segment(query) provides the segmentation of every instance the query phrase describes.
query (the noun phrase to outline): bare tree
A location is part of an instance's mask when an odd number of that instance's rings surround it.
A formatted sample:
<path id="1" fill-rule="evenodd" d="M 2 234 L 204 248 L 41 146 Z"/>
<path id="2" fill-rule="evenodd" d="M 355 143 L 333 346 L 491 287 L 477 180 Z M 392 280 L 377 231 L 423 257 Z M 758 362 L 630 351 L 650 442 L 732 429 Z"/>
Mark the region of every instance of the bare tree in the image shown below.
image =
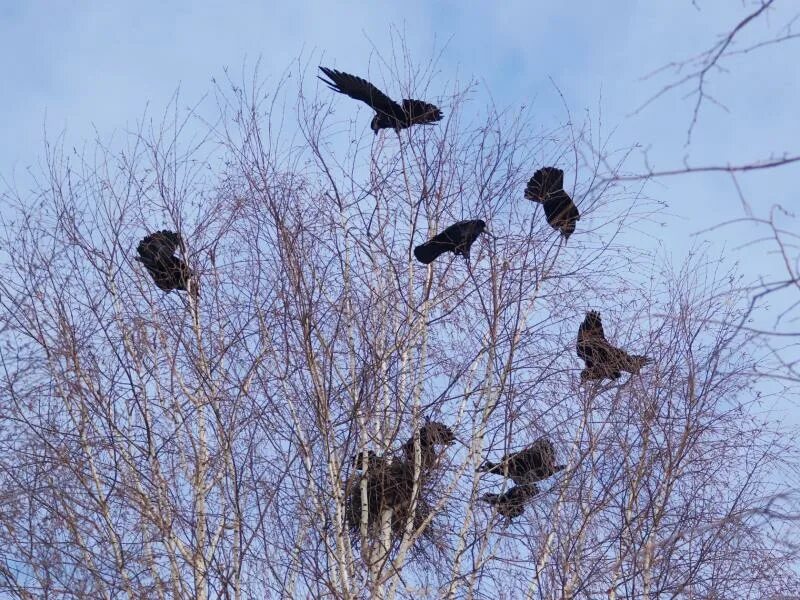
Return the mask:
<path id="1" fill-rule="evenodd" d="M 181 115 L 177 101 L 160 121 L 147 120 L 117 148 L 98 142 L 82 154 L 68 153 L 60 143 L 47 147 L 47 167 L 33 192 L 9 190 L 4 196 L 0 293 L 2 358 L 0 588 L 13 597 L 241 598 L 246 597 L 542 597 L 780 597 L 796 587 L 795 548 L 774 539 L 764 521 L 793 530 L 791 499 L 774 470 L 796 466 L 795 448 L 760 408 L 752 387 L 753 344 L 760 334 L 736 327 L 747 300 L 710 259 L 698 258 L 676 271 L 620 240 L 620 231 L 655 210 L 608 178 L 609 156 L 596 157 L 586 143 L 592 123 L 539 128 L 530 115 L 473 107 L 468 88 L 445 93 L 432 65 L 418 68 L 406 60 L 399 68 L 383 64 L 388 78 L 411 72 L 408 88 L 436 99 L 447 115 L 439 125 L 373 135 L 361 110 L 300 75 L 275 82 L 219 83 L 214 118 L 198 108 Z M 485 492 L 509 489 L 503 478 L 475 472 L 483 459 L 521 448 L 546 434 L 566 468 L 546 481 L 518 518 L 508 521 L 479 499 Z M 587 309 L 602 310 L 608 337 L 653 359 L 653 365 L 618 381 L 582 382 L 574 344 L 578 327 Z M 199 292 L 162 292 L 133 257 L 138 239 L 161 228 L 180 232 Z M 569 192 L 582 213 L 567 246 L 522 192 L 535 168 L 556 163 L 570 174 Z M 457 220 L 484 218 L 490 230 L 476 241 L 468 261 L 447 253 L 426 267 L 413 260 L 413 247 Z M 456 443 L 430 446 L 424 428 L 430 419 L 451 430 Z"/>
<path id="2" fill-rule="evenodd" d="M 746 238 L 738 249 L 758 250 L 773 258 L 768 275 L 746 283 L 751 298 L 750 309 L 741 319 L 742 326 L 748 326 L 752 316 L 760 321 L 759 330 L 766 336 L 758 341 L 763 344 L 763 351 L 772 357 L 773 365 L 759 370 L 760 374 L 779 378 L 788 382 L 798 383 L 798 352 L 797 331 L 800 283 L 800 258 L 797 241 L 797 216 L 793 197 L 777 197 L 769 192 L 769 172 L 796 168 L 800 155 L 796 147 L 776 148 L 767 155 L 745 160 L 720 156 L 718 160 L 698 164 L 684 157 L 676 158 L 673 167 L 658 169 L 652 167 L 645 152 L 643 168 L 612 176 L 615 181 L 639 182 L 690 175 L 722 178 L 732 183 L 734 196 L 739 200 L 714 228 L 726 233 L 737 226 L 750 225 L 756 233 Z M 741 72 L 746 64 L 766 65 L 771 61 L 778 65 L 796 50 L 800 36 L 796 28 L 800 14 L 795 3 L 779 0 L 757 0 L 729 6 L 730 20 L 720 25 L 721 32 L 707 46 L 692 56 L 679 58 L 652 71 L 643 79 L 656 84 L 656 90 L 633 114 L 643 114 L 657 102 L 670 98 L 688 99 L 689 107 L 686 146 L 690 146 L 704 112 L 710 109 L 727 109 L 725 95 L 714 88 L 722 77 L 738 78 L 744 86 L 746 82 Z M 757 198 L 743 192 L 742 177 L 762 177 Z M 775 310 L 771 322 L 764 321 L 760 309 L 769 304 Z M 686 11 L 705 9 L 707 4 L 699 0 L 686 7 Z"/>

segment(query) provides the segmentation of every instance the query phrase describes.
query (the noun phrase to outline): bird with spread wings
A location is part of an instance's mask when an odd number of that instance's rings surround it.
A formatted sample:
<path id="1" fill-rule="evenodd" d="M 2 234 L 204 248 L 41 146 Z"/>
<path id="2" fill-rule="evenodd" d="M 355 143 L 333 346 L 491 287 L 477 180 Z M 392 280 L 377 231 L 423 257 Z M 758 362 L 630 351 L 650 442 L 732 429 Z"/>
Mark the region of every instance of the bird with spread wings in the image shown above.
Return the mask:
<path id="1" fill-rule="evenodd" d="M 563 170 L 553 167 L 545 167 L 536 171 L 527 184 L 524 195 L 528 199 L 542 204 L 544 209 L 546 219 L 552 228 L 560 231 L 566 241 L 575 230 L 576 223 L 580 218 L 579 212 L 571 197 L 563 190 Z"/>
<path id="2" fill-rule="evenodd" d="M 601 380 L 605 378 L 618 379 L 623 371 L 638 375 L 641 368 L 652 360 L 647 357 L 640 355 L 630 355 L 625 351 L 610 344 L 605 336 L 599 312 L 595 311 L 589 311 L 579 328 L 576 346 L 577 354 L 585 363 L 585 367 L 581 374 L 581 380 Z"/>
<path id="3" fill-rule="evenodd" d="M 329 78 L 318 77 L 333 90 L 365 103 L 377 112 L 371 122 L 371 129 L 377 134 L 380 129 L 390 128 L 398 130 L 421 124 L 430 124 L 443 119 L 442 111 L 434 105 L 420 100 L 403 99 L 401 105 L 390 98 L 374 85 L 362 78 L 330 68 L 320 66 L 319 68 Z"/>

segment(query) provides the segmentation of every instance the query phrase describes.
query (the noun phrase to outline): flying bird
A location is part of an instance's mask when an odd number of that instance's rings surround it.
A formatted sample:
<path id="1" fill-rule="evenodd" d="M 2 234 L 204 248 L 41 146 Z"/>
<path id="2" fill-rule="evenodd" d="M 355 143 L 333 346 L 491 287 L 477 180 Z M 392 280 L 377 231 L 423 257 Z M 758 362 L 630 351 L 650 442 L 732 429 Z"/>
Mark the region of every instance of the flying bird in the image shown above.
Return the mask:
<path id="1" fill-rule="evenodd" d="M 543 437 L 536 440 L 528 447 L 520 451 L 504 455 L 497 464 L 486 459 L 482 465 L 478 467 L 477 471 L 501 475 L 511 478 L 518 486 L 528 485 L 543 480 L 564 469 L 565 465 L 556 465 L 554 448 L 549 439 Z"/>
<path id="2" fill-rule="evenodd" d="M 524 195 L 528 199 L 542 204 L 547 221 L 552 228 L 559 230 L 566 241 L 575 230 L 576 224 L 580 217 L 578 210 L 572 199 L 563 189 L 563 170 L 552 167 L 545 167 L 536 171 L 527 184 Z"/>
<path id="3" fill-rule="evenodd" d="M 528 484 L 526 485 L 517 485 L 500 494 L 489 493 L 482 496 L 481 500 L 490 504 L 495 507 L 500 514 L 510 519 L 520 516 L 524 513 L 524 504 L 530 499 L 539 493 L 538 487 L 534 484 Z"/>
<path id="4" fill-rule="evenodd" d="M 576 347 L 578 356 L 585 361 L 585 367 L 581 374 L 581 380 L 601 380 L 605 378 L 619 379 L 622 370 L 634 374 L 638 374 L 641 368 L 652 361 L 648 357 L 639 355 L 631 355 L 623 350 L 612 345 L 606 340 L 599 312 L 595 311 L 589 311 L 579 328 Z"/>
<path id="5" fill-rule="evenodd" d="M 177 233 L 166 230 L 162 230 L 147 236 L 138 243 L 137 250 L 139 256 L 135 259 L 142 263 L 151 275 L 156 285 L 162 290 L 169 291 L 173 289 L 180 290 L 187 290 L 189 281 L 193 273 L 184 260 L 174 256 L 175 251 L 181 246 L 181 236 Z"/>
<path id="6" fill-rule="evenodd" d="M 441 110 L 434 105 L 420 100 L 403 99 L 402 104 L 398 104 L 369 82 L 362 78 L 330 68 L 320 66 L 319 69 L 329 78 L 317 77 L 335 91 L 364 102 L 376 111 L 370 125 L 375 134 L 381 129 L 392 128 L 398 131 L 418 124 L 428 124 L 441 120 L 443 116 Z"/>
<path id="7" fill-rule="evenodd" d="M 423 244 L 415 247 L 414 252 L 416 258 L 423 264 L 429 264 L 444 252 L 451 251 L 457 255 L 461 255 L 468 261 L 471 247 L 477 238 L 486 228 L 486 223 L 482 220 L 470 220 L 460 221 L 450 226 Z"/>
<path id="8" fill-rule="evenodd" d="M 420 430 L 419 435 L 419 439 L 421 462 L 421 467 L 426 470 L 435 464 L 438 455 L 435 446 L 440 445 L 449 445 L 455 441 L 455 437 L 451 429 L 447 426 L 436 421 L 432 421 L 425 424 Z M 403 446 L 402 450 L 406 460 L 413 466 L 415 459 L 415 436 L 412 436 Z"/>

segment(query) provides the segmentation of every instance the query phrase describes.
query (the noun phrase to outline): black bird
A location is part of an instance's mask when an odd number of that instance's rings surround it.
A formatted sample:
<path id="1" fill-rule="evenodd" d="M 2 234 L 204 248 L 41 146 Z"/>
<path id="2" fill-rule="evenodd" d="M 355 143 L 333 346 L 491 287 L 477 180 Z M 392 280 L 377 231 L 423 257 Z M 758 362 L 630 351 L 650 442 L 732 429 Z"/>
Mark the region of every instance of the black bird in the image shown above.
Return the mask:
<path id="1" fill-rule="evenodd" d="M 420 430 L 419 434 L 421 463 L 422 469 L 427 469 L 431 467 L 435 464 L 438 454 L 435 448 L 438 445 L 449 445 L 456 439 L 450 427 L 435 421 L 426 423 Z M 403 446 L 402 450 L 406 460 L 413 466 L 415 457 L 415 436 L 412 436 Z"/>
<path id="2" fill-rule="evenodd" d="M 365 459 L 366 461 L 367 469 L 383 469 L 387 465 L 387 461 L 386 457 L 377 455 L 372 449 L 367 451 L 362 451 L 355 455 L 352 461 L 355 468 L 360 471 L 364 469 Z"/>
<path id="3" fill-rule="evenodd" d="M 489 493 L 482 496 L 481 500 L 490 504 L 496 508 L 499 513 L 509 519 L 512 519 L 523 514 L 524 510 L 524 504 L 531 498 L 539 493 L 538 487 L 534 484 L 517 485 L 500 494 Z"/>
<path id="4" fill-rule="evenodd" d="M 151 275 L 156 285 L 162 290 L 169 291 L 173 289 L 180 290 L 188 290 L 187 286 L 193 273 L 185 261 L 173 255 L 181 244 L 181 236 L 177 233 L 165 230 L 148 235 L 138 243 L 137 250 L 139 256 L 135 259 L 142 263 Z"/>
<path id="5" fill-rule="evenodd" d="M 460 221 L 450 226 L 423 244 L 414 248 L 415 258 L 424 264 L 429 264 L 444 252 L 451 251 L 457 255 L 461 255 L 468 261 L 471 247 L 477 238 L 486 228 L 486 223 L 482 220 L 470 220 Z"/>
<path id="6" fill-rule="evenodd" d="M 533 442 L 530 446 L 520 451 L 504 455 L 497 464 L 486 460 L 476 471 L 496 474 L 511 478 L 519 486 L 530 484 L 543 480 L 564 469 L 565 465 L 555 465 L 555 452 L 552 444 L 549 439 L 542 437 Z"/>
<path id="7" fill-rule="evenodd" d="M 371 128 L 377 135 L 378 129 L 389 128 L 399 130 L 418 124 L 428 124 L 441 120 L 443 116 L 441 110 L 434 105 L 420 100 L 402 99 L 402 105 L 394 101 L 372 84 L 364 79 L 341 71 L 320 66 L 319 69 L 330 79 L 318 78 L 325 83 L 333 90 L 365 103 L 375 110 L 376 114 L 371 121 Z"/>
<path id="8" fill-rule="evenodd" d="M 576 347 L 578 356 L 585 361 L 585 367 L 581 374 L 581 380 L 601 380 L 605 378 L 619 379 L 622 370 L 637 375 L 643 366 L 651 362 L 648 357 L 639 355 L 631 355 L 623 350 L 612 345 L 607 341 L 604 333 L 600 315 L 597 311 L 589 311 L 579 328 Z"/>
<path id="9" fill-rule="evenodd" d="M 572 199 L 563 189 L 563 171 L 554 167 L 545 167 L 536 171 L 528 183 L 524 194 L 527 199 L 537 202 L 542 203 L 546 218 L 551 227 L 560 231 L 566 241 L 575 230 L 576 224 L 580 217 L 578 210 Z"/>

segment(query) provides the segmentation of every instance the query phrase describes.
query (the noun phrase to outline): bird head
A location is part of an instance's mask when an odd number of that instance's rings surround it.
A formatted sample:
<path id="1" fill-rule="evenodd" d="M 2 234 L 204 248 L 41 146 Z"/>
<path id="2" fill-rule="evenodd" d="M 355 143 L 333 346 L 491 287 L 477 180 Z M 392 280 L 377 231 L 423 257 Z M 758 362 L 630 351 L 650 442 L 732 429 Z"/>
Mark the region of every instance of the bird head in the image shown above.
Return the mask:
<path id="1" fill-rule="evenodd" d="M 447 426 L 439 422 L 432 421 L 425 424 L 420 431 L 420 438 L 422 446 L 439 445 L 450 445 L 456 440 L 452 430 Z"/>
<path id="2" fill-rule="evenodd" d="M 353 465 L 358 471 L 363 469 L 365 459 L 367 460 L 367 464 L 371 466 L 377 462 L 378 458 L 377 454 L 373 450 L 368 450 L 365 454 L 364 450 L 360 452 L 353 457 Z"/>
<path id="3" fill-rule="evenodd" d="M 376 136 L 381 127 L 380 116 L 379 114 L 375 114 L 375 115 L 371 121 L 370 126 Z"/>

